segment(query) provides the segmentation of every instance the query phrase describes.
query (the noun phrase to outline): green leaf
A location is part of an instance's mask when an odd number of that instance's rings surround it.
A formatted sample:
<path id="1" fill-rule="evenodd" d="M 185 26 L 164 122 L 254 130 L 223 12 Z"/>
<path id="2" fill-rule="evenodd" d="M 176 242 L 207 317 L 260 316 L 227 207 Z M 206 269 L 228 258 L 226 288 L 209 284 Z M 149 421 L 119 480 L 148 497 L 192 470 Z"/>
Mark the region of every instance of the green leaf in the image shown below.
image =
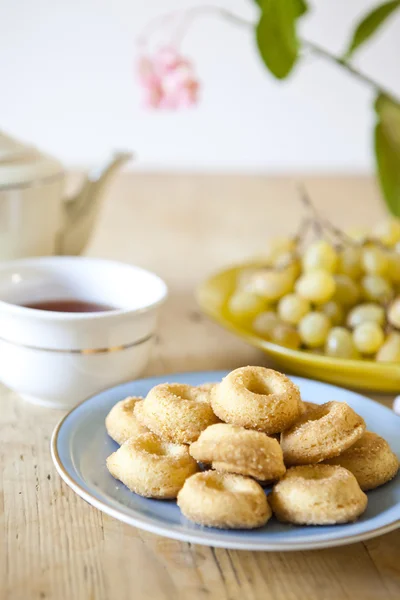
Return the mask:
<path id="1" fill-rule="evenodd" d="M 400 7 L 400 0 L 392 0 L 377 7 L 361 20 L 354 33 L 348 49 L 344 55 L 344 59 L 348 60 L 353 53 L 357 49 L 371 37 L 375 32 L 396 9 Z"/>
<path id="2" fill-rule="evenodd" d="M 303 0 L 295 0 L 294 2 L 297 16 L 301 16 L 307 12 L 308 8 L 307 3 Z M 261 8 L 265 0 L 255 0 L 256 4 L 258 4 Z"/>
<path id="3" fill-rule="evenodd" d="M 375 151 L 377 163 L 379 181 L 386 202 L 391 213 L 400 217 L 400 104 L 383 94 L 379 94 L 375 104 L 375 108 L 378 118 L 375 130 Z"/>
<path id="4" fill-rule="evenodd" d="M 307 6 L 303 0 L 262 0 L 259 2 L 261 10 L 261 16 L 256 29 L 257 44 L 262 58 L 266 66 L 274 76 L 280 79 L 285 78 L 291 71 L 298 57 L 299 43 L 296 33 L 296 20 L 307 11 Z"/>
<path id="5" fill-rule="evenodd" d="M 294 1 L 296 16 L 299 17 L 303 15 L 308 11 L 308 7 L 306 3 L 302 0 L 294 0 Z"/>

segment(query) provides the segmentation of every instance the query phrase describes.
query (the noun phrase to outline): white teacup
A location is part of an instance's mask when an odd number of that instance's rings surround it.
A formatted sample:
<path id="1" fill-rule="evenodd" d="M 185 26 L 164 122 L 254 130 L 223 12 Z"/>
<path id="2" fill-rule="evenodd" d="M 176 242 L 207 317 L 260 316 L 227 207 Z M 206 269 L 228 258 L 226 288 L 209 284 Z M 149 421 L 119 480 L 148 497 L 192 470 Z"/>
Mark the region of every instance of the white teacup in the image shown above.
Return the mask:
<path id="1" fill-rule="evenodd" d="M 155 333 L 158 311 L 167 294 L 166 285 L 159 277 L 138 267 L 111 261 L 78 257 L 42 257 L 7 262 L 0 265 L 0 380 L 28 401 L 57 408 L 66 408 L 74 405 L 91 395 L 108 387 L 137 377 L 146 366 Z M 59 312 L 29 308 L 23 305 L 62 299 L 80 300 L 110 306 L 111 310 L 96 312 Z"/>

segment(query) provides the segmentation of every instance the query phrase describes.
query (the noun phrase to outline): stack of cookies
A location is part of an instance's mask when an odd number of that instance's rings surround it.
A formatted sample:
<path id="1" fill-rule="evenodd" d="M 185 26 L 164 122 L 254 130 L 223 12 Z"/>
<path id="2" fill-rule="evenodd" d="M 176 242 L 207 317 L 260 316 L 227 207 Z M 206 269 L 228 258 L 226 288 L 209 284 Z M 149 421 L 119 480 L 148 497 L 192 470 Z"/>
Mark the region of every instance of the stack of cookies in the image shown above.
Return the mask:
<path id="1" fill-rule="evenodd" d="M 348 404 L 334 401 L 319 405 L 302 401 L 297 387 L 288 377 L 274 370 L 261 367 L 244 367 L 233 371 L 217 384 L 207 384 L 196 387 L 182 384 L 161 384 L 153 388 L 145 398 L 128 398 L 116 404 L 106 418 L 106 427 L 109 434 L 121 447 L 107 459 L 107 466 L 111 474 L 135 493 L 145 497 L 164 499 L 176 498 L 181 511 L 188 519 L 205 526 L 235 529 L 263 527 L 273 514 L 282 522 L 311 525 L 353 522 L 365 511 L 368 499 L 364 492 L 384 484 L 395 476 L 400 464 L 386 441 L 376 434 L 368 431 L 362 418 Z M 271 486 L 272 490 L 267 497 L 265 486 Z"/>

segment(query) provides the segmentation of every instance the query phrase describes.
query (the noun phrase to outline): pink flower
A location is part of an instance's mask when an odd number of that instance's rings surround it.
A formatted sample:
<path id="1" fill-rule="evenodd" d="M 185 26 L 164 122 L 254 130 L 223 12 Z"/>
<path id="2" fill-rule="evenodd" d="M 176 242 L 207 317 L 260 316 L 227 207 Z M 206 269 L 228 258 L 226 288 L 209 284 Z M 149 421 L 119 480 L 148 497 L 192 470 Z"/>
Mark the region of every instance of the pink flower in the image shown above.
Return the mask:
<path id="1" fill-rule="evenodd" d="M 198 100 L 199 83 L 196 77 L 192 64 L 178 53 L 176 49 L 167 47 L 159 49 L 153 56 L 140 56 L 138 63 L 138 76 L 145 93 L 145 105 L 150 108 L 175 110 L 184 107 L 190 107 L 196 104 Z"/>
<path id="2" fill-rule="evenodd" d="M 157 52 L 154 57 L 154 61 L 157 69 L 159 73 L 166 73 L 174 69 L 178 66 L 182 59 L 174 48 L 164 47 Z"/>
<path id="3" fill-rule="evenodd" d="M 159 108 L 162 102 L 163 96 L 161 87 L 156 85 L 154 85 L 145 87 L 144 92 L 144 103 L 146 107 L 151 108 Z"/>

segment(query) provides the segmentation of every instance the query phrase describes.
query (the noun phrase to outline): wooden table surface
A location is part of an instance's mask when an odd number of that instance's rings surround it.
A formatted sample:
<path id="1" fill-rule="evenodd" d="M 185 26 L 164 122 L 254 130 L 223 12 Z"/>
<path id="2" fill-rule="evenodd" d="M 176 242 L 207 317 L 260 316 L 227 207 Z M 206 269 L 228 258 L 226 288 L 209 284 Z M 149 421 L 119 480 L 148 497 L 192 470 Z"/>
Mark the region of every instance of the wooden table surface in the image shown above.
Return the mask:
<path id="1" fill-rule="evenodd" d="M 196 546 L 152 535 L 121 523 L 93 508 L 77 496 L 61 481 L 51 462 L 49 444 L 52 429 L 63 413 L 26 404 L 14 393 L 0 387 L 0 470 L 0 599 L 129 600 L 226 600 L 342 600 L 400 599 L 400 531 L 379 538 L 344 547 L 304 552 L 271 553 L 235 551 Z M 232 176 L 124 174 L 113 184 L 87 251 L 89 255 L 125 260 L 155 270 L 168 281 L 171 293 L 162 315 L 158 341 L 146 374 L 236 367 L 247 364 L 265 364 L 265 357 L 210 322 L 200 314 L 193 299 L 193 287 L 211 271 L 260 251 L 269 235 L 291 232 L 301 216 L 295 179 Z M 302 177 L 303 182 L 318 208 L 340 226 L 372 225 L 384 210 L 373 182 L 362 177 L 320 178 Z M 370 395 L 390 406 L 391 397 Z"/>

